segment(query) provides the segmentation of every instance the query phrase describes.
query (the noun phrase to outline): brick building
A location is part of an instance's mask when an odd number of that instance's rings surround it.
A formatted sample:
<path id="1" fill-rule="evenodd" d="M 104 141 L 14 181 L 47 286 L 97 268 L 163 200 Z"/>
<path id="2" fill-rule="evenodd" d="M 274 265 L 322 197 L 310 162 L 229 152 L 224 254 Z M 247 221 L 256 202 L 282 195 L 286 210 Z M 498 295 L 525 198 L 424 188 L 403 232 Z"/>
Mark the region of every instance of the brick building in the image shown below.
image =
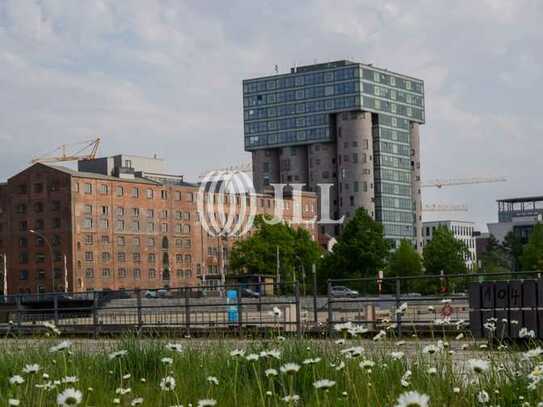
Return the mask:
<path id="1" fill-rule="evenodd" d="M 217 285 L 228 268 L 228 253 L 238 236 L 223 238 L 209 235 L 202 226 L 197 208 L 198 185 L 185 182 L 182 177 L 165 174 L 161 167 L 161 160 L 130 156 L 117 156 L 79 163 L 79 170 L 37 163 L 10 178 L 6 184 L 0 184 L 0 255 L 7 254 L 8 293 L 30 293 L 63 290 L 67 282 L 68 290 L 77 292 L 93 290 L 172 287 L 190 285 Z M 316 216 L 316 196 L 311 193 L 302 193 L 302 219 L 309 220 Z M 274 214 L 275 202 L 273 195 L 258 194 L 255 201 L 257 213 Z M 285 197 L 284 215 L 287 220 L 293 217 L 294 202 L 291 197 Z M 225 204 L 239 206 L 245 196 L 237 195 L 235 200 Z M 316 240 L 315 224 L 303 224 Z"/>

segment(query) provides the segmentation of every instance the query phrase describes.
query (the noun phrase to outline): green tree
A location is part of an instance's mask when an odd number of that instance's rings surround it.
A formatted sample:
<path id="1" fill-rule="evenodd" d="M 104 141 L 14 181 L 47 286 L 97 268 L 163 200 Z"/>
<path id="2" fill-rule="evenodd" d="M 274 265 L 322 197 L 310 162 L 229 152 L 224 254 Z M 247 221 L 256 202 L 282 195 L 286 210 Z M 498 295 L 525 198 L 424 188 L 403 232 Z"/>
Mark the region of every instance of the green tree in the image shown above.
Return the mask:
<path id="1" fill-rule="evenodd" d="M 390 256 L 386 271 L 388 276 L 417 276 L 422 275 L 423 270 L 422 267 L 422 261 L 420 255 L 419 255 L 411 242 L 407 240 L 402 240 L 399 246 Z"/>
<path id="2" fill-rule="evenodd" d="M 279 248 L 280 268 L 280 276 L 282 281 L 292 281 L 293 277 L 300 279 L 299 271 L 303 265 L 307 276 L 312 264 L 319 262 L 321 254 L 321 250 L 317 243 L 311 239 L 309 232 L 302 228 L 294 228 L 284 223 L 268 224 L 262 216 L 256 216 L 253 232 L 248 238 L 237 241 L 232 249 L 229 260 L 230 264 L 230 270 L 237 273 L 242 272 L 276 276 L 277 247 Z"/>
<path id="3" fill-rule="evenodd" d="M 511 271 L 512 263 L 512 258 L 508 249 L 499 243 L 493 235 L 490 235 L 487 244 L 486 249 L 479 259 L 481 263 L 481 272 L 486 273 L 502 273 Z"/>
<path id="4" fill-rule="evenodd" d="M 503 246 L 508 252 L 511 258 L 513 271 L 519 271 L 521 264 L 521 257 L 523 253 L 524 245 L 520 237 L 512 231 L 506 235 L 504 239 Z"/>
<path id="5" fill-rule="evenodd" d="M 423 248 L 423 262 L 425 269 L 425 274 L 430 275 L 439 275 L 442 271 L 445 277 L 451 274 L 462 274 L 467 272 L 467 268 L 465 262 L 465 257 L 470 254 L 464 243 L 454 237 L 453 233 L 445 226 L 439 226 L 433 233 L 432 240 Z M 435 292 L 442 283 L 436 279 L 432 279 L 427 282 L 425 291 L 430 292 Z M 449 290 L 453 290 L 457 284 L 457 281 L 447 280 L 445 285 Z"/>
<path id="6" fill-rule="evenodd" d="M 543 225 L 539 224 L 535 225 L 528 242 L 525 246 L 523 250 L 522 254 L 520 258 L 520 263 L 525 271 L 529 271 L 536 270 L 540 271 L 543 270 Z"/>
<path id="7" fill-rule="evenodd" d="M 352 218 L 344 227 L 338 238 L 337 242 L 332 249 L 332 253 L 327 256 L 324 262 L 324 268 L 327 272 L 329 278 L 354 278 L 376 276 L 378 271 L 384 267 L 386 258 L 390 247 L 384 238 L 382 225 L 376 222 L 370 217 L 364 208 L 357 209 Z"/>

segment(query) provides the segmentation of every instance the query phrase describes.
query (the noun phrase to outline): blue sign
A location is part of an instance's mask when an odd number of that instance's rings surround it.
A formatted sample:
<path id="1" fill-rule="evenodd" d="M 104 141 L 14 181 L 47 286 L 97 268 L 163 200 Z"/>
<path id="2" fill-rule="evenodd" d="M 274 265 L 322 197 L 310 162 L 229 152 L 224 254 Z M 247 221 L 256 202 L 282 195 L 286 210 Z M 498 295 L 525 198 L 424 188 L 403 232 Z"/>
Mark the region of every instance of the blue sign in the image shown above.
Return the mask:
<path id="1" fill-rule="evenodd" d="M 227 309 L 228 315 L 228 322 L 231 323 L 237 323 L 239 319 L 237 304 L 237 290 L 228 290 L 227 293 L 227 297 L 228 311 Z"/>

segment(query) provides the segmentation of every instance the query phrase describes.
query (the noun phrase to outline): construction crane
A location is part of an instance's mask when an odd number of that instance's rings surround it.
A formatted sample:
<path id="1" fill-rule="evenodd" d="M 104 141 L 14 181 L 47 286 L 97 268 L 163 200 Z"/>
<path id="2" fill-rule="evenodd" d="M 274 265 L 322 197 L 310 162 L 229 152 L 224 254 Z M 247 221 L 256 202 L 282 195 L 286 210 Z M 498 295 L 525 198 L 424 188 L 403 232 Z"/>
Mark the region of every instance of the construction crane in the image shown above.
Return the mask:
<path id="1" fill-rule="evenodd" d="M 423 188 L 436 187 L 440 189 L 445 186 L 451 186 L 475 184 L 505 182 L 508 180 L 504 177 L 474 177 L 472 178 L 467 178 L 445 179 L 437 179 L 423 182 L 422 185 Z"/>
<path id="2" fill-rule="evenodd" d="M 468 210 L 467 206 L 464 204 L 452 204 L 454 205 L 446 204 L 425 204 L 422 209 L 422 211 L 427 212 L 467 212 Z"/>
<path id="3" fill-rule="evenodd" d="M 100 144 L 101 139 L 99 138 L 93 139 L 71 144 L 64 144 L 58 147 L 53 151 L 42 156 L 35 157 L 30 163 L 35 163 L 39 162 L 44 163 L 48 163 L 83 160 L 91 160 L 95 158 Z M 86 153 L 85 152 L 90 150 L 90 152 Z"/>

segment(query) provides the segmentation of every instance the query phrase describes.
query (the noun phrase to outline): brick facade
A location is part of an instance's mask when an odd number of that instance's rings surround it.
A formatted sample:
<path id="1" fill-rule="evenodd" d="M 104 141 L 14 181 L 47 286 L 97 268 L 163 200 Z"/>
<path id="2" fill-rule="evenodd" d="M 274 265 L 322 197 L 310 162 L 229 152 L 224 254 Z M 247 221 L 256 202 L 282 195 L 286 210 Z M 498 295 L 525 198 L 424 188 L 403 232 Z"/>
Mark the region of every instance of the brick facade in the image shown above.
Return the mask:
<path id="1" fill-rule="evenodd" d="M 69 291 L 77 292 L 91 290 L 174 287 L 189 285 L 196 286 L 220 281 L 221 270 L 228 270 L 228 254 L 237 237 L 219 238 L 208 235 L 200 222 L 197 209 L 198 186 L 186 183 L 171 184 L 145 178 L 126 179 L 96 174 L 79 172 L 60 167 L 35 164 L 8 180 L 7 185 L 0 185 L 0 253 L 7 253 L 8 279 L 8 293 L 48 291 L 53 290 L 53 278 L 51 270 L 55 270 L 54 282 L 56 290 L 63 290 L 66 277 Z M 302 216 L 306 221 L 316 216 L 316 196 L 305 192 L 302 198 Z M 274 213 L 275 201 L 272 195 L 257 195 L 257 213 Z M 285 219 L 291 219 L 293 214 L 293 200 L 285 197 Z M 238 214 L 242 196 L 226 205 L 236 205 L 234 212 Z M 315 224 L 303 225 L 316 238 Z"/>

